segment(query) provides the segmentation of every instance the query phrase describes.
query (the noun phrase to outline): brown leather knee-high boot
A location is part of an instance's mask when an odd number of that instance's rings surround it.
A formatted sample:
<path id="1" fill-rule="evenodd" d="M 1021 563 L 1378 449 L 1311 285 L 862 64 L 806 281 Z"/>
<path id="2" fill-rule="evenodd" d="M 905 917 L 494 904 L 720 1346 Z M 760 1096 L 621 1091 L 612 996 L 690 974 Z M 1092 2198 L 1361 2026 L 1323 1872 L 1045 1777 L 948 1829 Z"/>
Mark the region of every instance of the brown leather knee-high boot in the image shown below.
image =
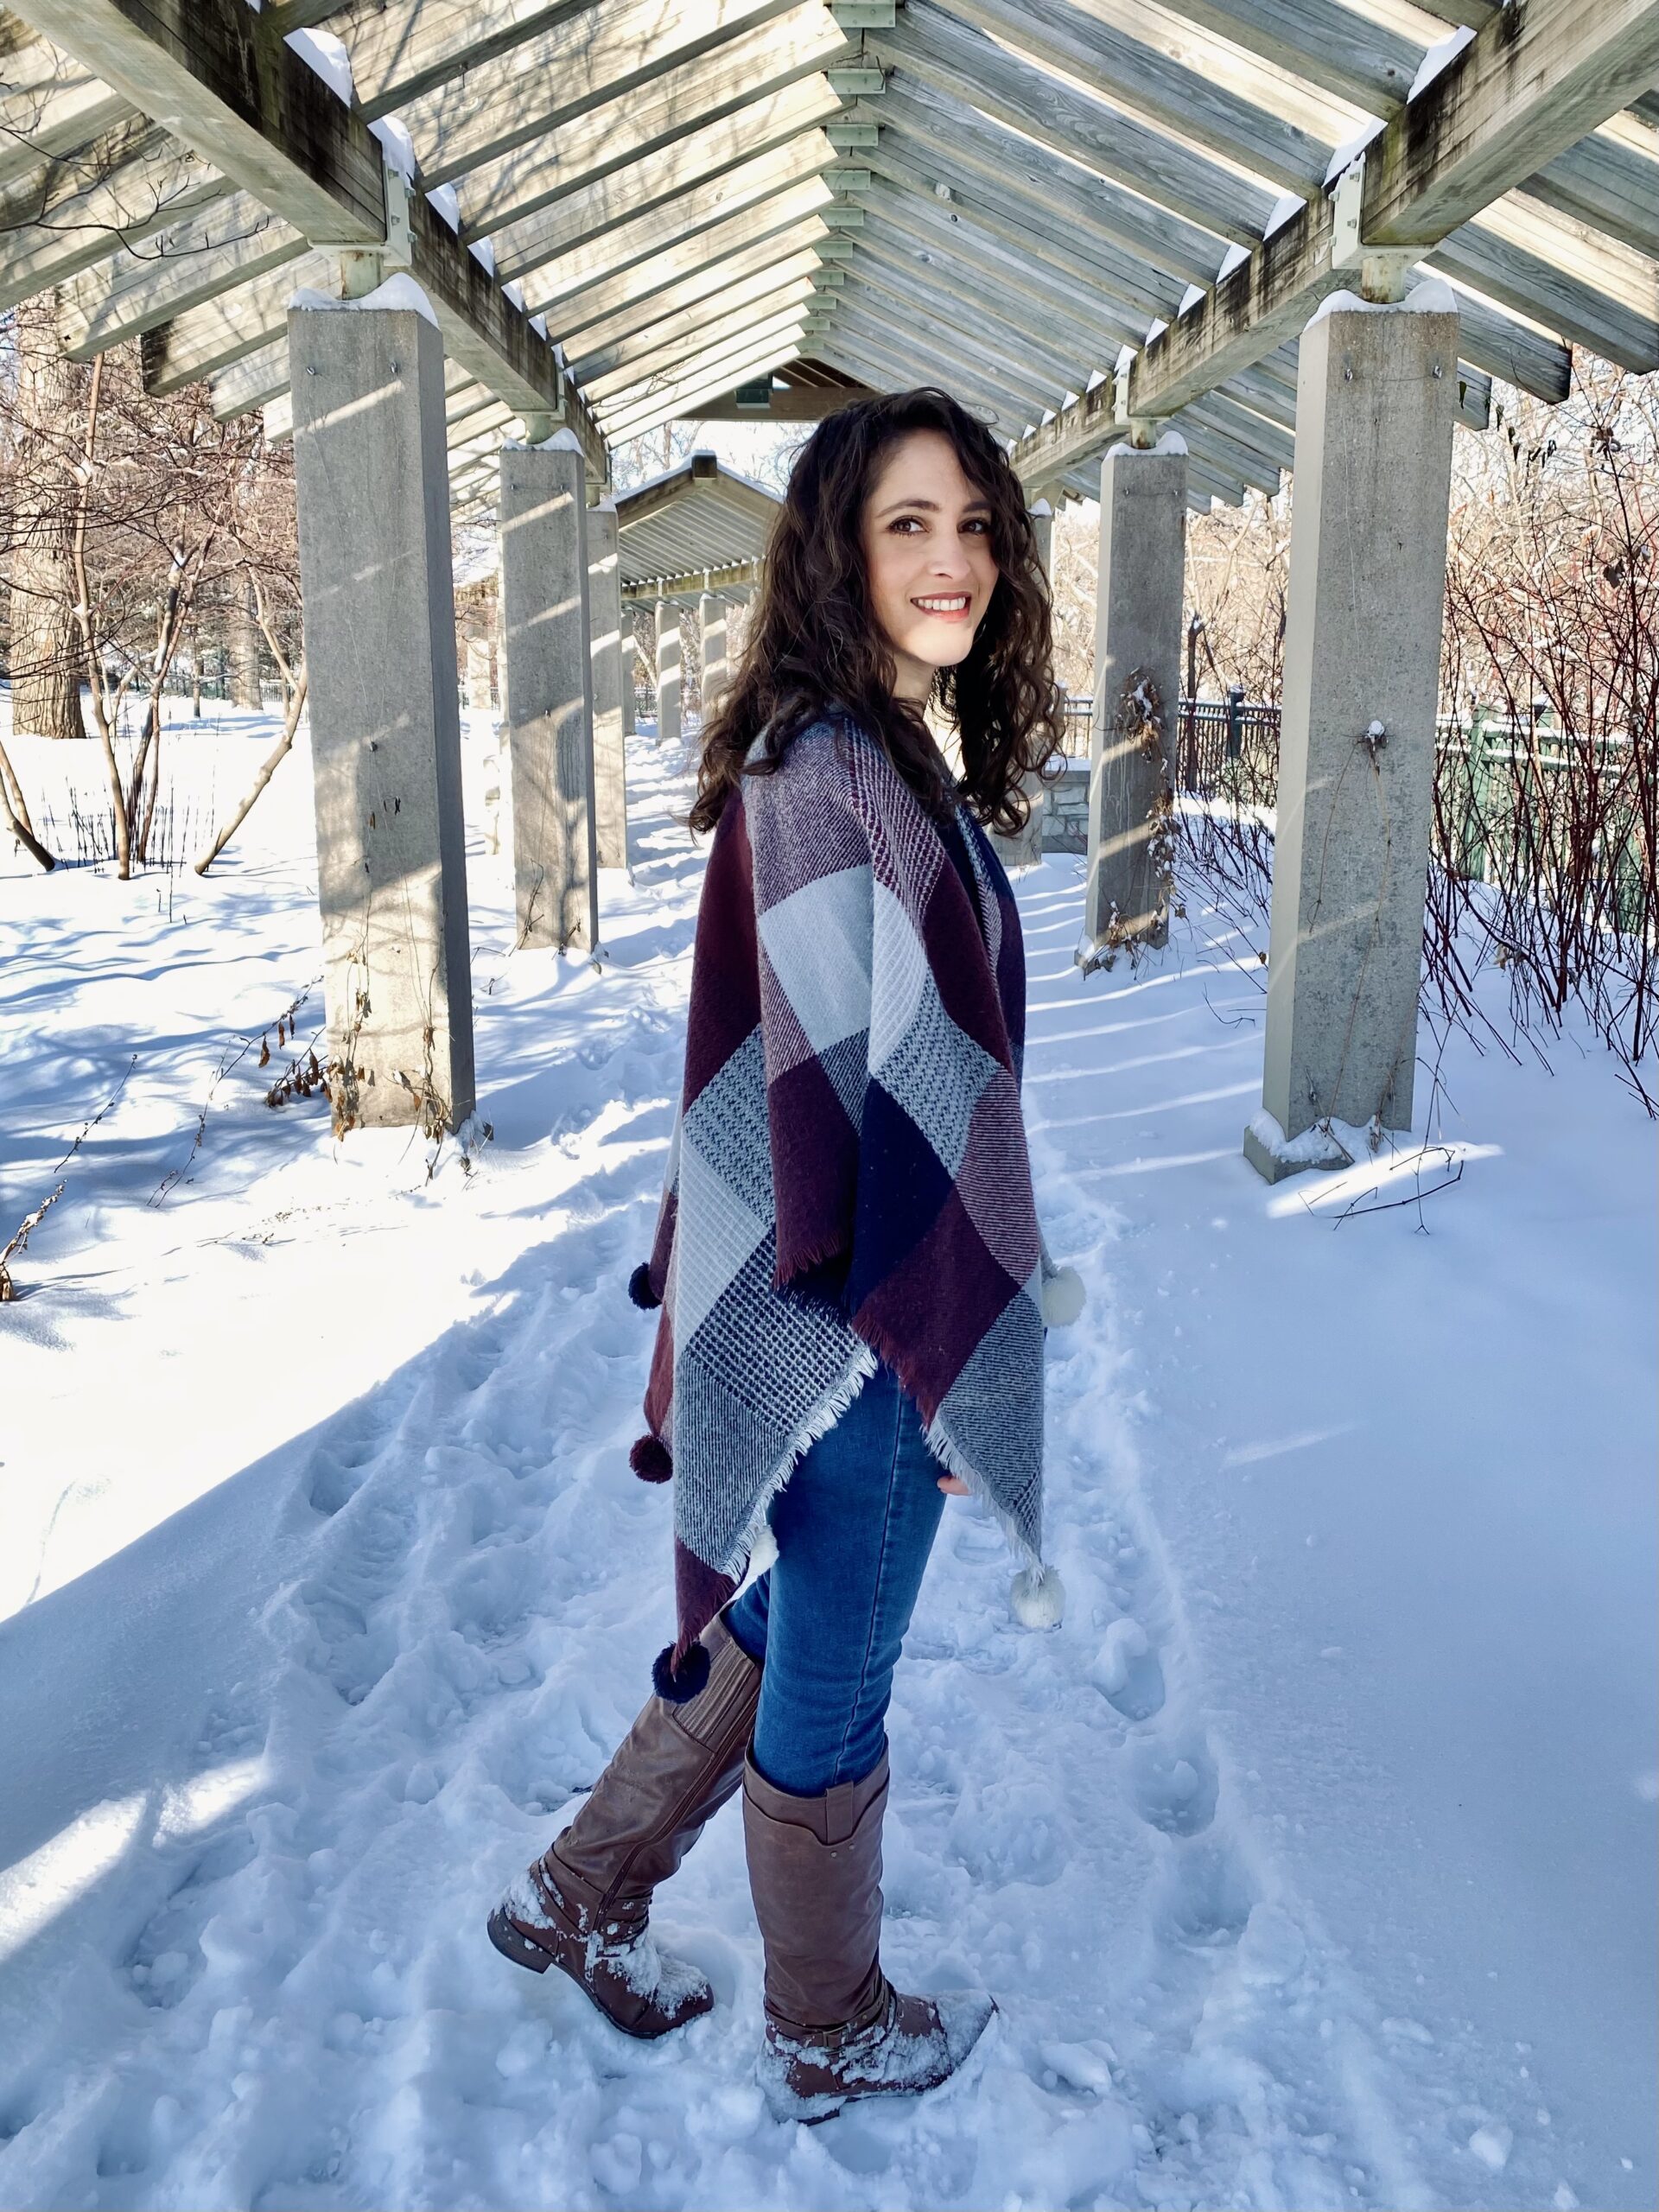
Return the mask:
<path id="1" fill-rule="evenodd" d="M 852 2097 L 925 2091 L 950 2077 L 977 2041 L 995 2007 L 982 1993 L 956 1993 L 928 1999 L 896 1992 L 880 1967 L 881 1836 L 889 1782 L 886 1751 L 871 1776 L 808 1799 L 776 1789 L 746 1759 L 743 1777 L 745 1836 L 752 1891 L 765 1946 L 765 2041 L 761 2076 L 775 2115 L 811 2120 L 829 2118 Z"/>
<path id="2" fill-rule="evenodd" d="M 721 1620 L 704 1632 L 711 1662 L 707 1683 L 694 1698 L 676 1705 L 654 1696 L 643 1709 L 574 1821 L 505 1895 L 487 1923 L 491 1940 L 508 1958 L 538 1973 L 555 1966 L 575 1980 L 614 2024 L 637 2037 L 655 2037 L 713 2007 L 713 1992 L 696 1968 L 662 1954 L 646 1931 L 654 1886 L 673 1872 L 707 1821 L 739 1788 L 759 1697 L 762 1668 L 738 1645 Z"/>

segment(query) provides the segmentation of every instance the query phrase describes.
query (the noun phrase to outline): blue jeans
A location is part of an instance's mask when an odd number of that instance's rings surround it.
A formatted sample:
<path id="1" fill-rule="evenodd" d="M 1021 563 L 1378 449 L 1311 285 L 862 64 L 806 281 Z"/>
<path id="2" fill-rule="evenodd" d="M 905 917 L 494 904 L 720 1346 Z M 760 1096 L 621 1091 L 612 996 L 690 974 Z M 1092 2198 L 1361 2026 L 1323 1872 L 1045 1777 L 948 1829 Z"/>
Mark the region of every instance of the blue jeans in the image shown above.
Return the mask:
<path id="1" fill-rule="evenodd" d="M 765 1665 L 751 1754 L 763 1777 L 781 1790 L 809 1797 L 867 1777 L 881 1759 L 892 1680 L 944 1503 L 937 1479 L 946 1471 L 927 1449 L 919 1411 L 884 1362 L 833 1427 L 805 1452 L 774 1503 L 771 1520 L 779 1556 L 729 1606 L 725 1620 L 736 1642 Z"/>

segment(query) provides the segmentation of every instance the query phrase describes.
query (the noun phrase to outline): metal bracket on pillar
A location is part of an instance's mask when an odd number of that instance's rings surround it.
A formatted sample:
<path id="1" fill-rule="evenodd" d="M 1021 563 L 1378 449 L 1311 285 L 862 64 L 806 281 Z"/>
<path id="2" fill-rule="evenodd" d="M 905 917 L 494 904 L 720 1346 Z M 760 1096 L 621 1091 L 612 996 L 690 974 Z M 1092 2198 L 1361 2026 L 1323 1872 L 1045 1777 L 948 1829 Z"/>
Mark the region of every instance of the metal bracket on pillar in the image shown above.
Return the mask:
<path id="1" fill-rule="evenodd" d="M 1376 303 L 1396 303 L 1404 299 L 1410 274 L 1420 257 L 1420 249 L 1364 245 L 1361 235 L 1361 218 L 1364 188 L 1365 157 L 1362 153 L 1338 176 L 1333 194 L 1331 264 L 1333 270 L 1350 269 L 1357 274 L 1361 297 Z"/>
<path id="2" fill-rule="evenodd" d="M 386 244 L 383 258 L 387 270 L 410 270 L 413 264 L 413 240 L 410 209 L 411 187 L 404 173 L 387 163 L 384 174 L 386 219 Z"/>

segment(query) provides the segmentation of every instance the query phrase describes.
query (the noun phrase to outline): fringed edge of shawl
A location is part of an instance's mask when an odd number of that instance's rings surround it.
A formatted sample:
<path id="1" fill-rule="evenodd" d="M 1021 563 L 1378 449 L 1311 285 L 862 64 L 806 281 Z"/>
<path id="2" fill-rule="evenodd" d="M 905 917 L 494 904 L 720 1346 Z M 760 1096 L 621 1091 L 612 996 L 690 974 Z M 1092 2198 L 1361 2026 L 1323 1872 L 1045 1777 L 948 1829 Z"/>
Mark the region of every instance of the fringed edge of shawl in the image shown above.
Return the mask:
<path id="1" fill-rule="evenodd" d="M 771 1506 L 811 1445 L 830 1431 L 849 1408 L 879 1364 L 878 1355 L 862 1339 L 847 1370 L 798 1425 L 776 1465 L 760 1490 L 741 1537 L 722 1566 L 710 1570 L 737 1586 L 742 1582 L 753 1552 L 768 1524 Z M 709 1661 L 701 1637 L 708 1619 L 694 1623 L 678 1622 L 676 1642 L 664 1648 L 653 1663 L 653 1686 L 658 1695 L 673 1703 L 688 1701 L 707 1681 Z"/>
<path id="2" fill-rule="evenodd" d="M 810 1446 L 830 1430 L 847 1412 L 877 1368 L 880 1356 L 862 1338 L 845 1372 L 798 1426 L 777 1465 L 760 1488 L 743 1535 L 721 1570 L 741 1582 L 761 1531 L 767 1526 L 772 1505 Z"/>

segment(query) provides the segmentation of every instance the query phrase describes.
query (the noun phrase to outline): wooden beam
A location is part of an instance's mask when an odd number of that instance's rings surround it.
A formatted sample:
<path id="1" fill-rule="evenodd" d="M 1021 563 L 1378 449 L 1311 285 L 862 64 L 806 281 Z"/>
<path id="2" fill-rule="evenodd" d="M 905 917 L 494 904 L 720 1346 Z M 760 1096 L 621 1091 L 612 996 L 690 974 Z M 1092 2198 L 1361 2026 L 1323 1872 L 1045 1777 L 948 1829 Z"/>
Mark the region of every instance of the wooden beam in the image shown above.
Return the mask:
<path id="1" fill-rule="evenodd" d="M 1345 99 L 1360 109 L 1384 114 L 1405 102 L 1425 50 L 1422 45 L 1332 0 L 1170 0 L 1177 14 L 1215 31 L 1236 45 Z"/>
<path id="2" fill-rule="evenodd" d="M 741 379 L 745 365 L 759 348 L 783 349 L 796 336 L 805 319 L 805 310 L 796 306 L 750 325 L 721 332 L 677 361 L 634 378 L 629 385 L 617 386 L 594 404 L 601 420 L 607 423 L 627 418 L 656 399 L 660 392 L 682 390 L 694 384 L 700 389 L 717 389 Z M 727 374 L 727 362 L 736 363 Z"/>
<path id="3" fill-rule="evenodd" d="M 974 255 L 971 236 L 963 241 L 957 256 L 891 226 L 873 221 L 861 236 L 855 268 L 859 277 L 874 282 L 878 271 L 906 287 L 918 287 L 918 298 L 951 301 L 959 316 L 995 315 L 1020 327 L 1039 327 L 1051 346 L 1090 367 L 1112 365 L 1124 344 L 1133 342 L 1142 334 L 1140 324 L 1109 308 L 1102 313 L 1082 288 L 1067 284 L 1039 266 L 1027 270 L 1020 289 L 1002 283 L 1000 267 L 988 267 Z"/>
<path id="4" fill-rule="evenodd" d="M 346 105 L 283 40 L 279 19 L 235 0 L 30 0 L 30 20 L 168 126 L 262 206 L 313 244 L 385 249 L 388 241 L 388 171 L 359 109 Z M 550 347 L 420 194 L 395 181 L 410 267 L 430 300 L 448 351 L 512 406 L 558 414 L 562 384 Z M 279 270 L 194 307 L 145 339 L 146 372 L 165 391 L 240 358 L 276 335 L 288 271 Z M 602 474 L 604 455 L 595 427 L 579 408 L 572 426 Z M 315 267 L 308 281 L 327 286 L 332 271 Z M 242 308 L 251 310 L 248 327 L 235 327 Z"/>
<path id="5" fill-rule="evenodd" d="M 1626 99 L 1659 67 L 1659 0 L 1531 0 L 1528 9 L 1495 14 L 1459 58 L 1402 111 L 1366 152 L 1359 178 L 1357 237 L 1337 241 L 1334 200 L 1323 197 L 1304 207 L 1192 310 L 1135 358 L 1125 399 L 1129 416 L 1164 419 L 1299 331 L 1322 296 L 1357 279 L 1360 247 L 1421 243 L 1400 234 L 1433 229 L 1412 194 L 1456 226 L 1484 204 L 1474 193 L 1501 193 Z M 1022 458 L 1040 477 L 1059 474 L 1070 461 L 1110 441 L 1116 414 L 1109 390 L 1087 395 L 1021 445 Z M 1445 155 L 1446 169 L 1423 155 L 1425 145 Z"/>
<path id="6" fill-rule="evenodd" d="M 310 25 L 323 23 L 346 46 L 359 99 L 371 116 L 381 116 L 433 90 L 466 68 L 505 54 L 560 19 L 578 12 L 570 0 L 356 0 L 342 9 L 336 0 L 297 0 L 298 8 Z M 288 29 L 296 28 L 296 0 L 283 0 L 280 16 Z"/>
<path id="7" fill-rule="evenodd" d="M 964 213 L 949 220 L 938 216 L 925 202 L 912 197 L 882 198 L 871 210 L 871 228 L 884 245 L 908 240 L 925 248 L 930 258 L 958 260 L 976 269 L 981 283 L 988 283 L 1010 301 L 1023 301 L 1039 312 L 1056 296 L 1071 307 L 1075 322 L 1100 334 L 1102 365 L 1113 362 L 1120 347 L 1144 337 L 1145 325 L 1137 314 L 1096 297 L 1071 257 L 1034 242 L 1023 250 L 993 235 Z"/>
<path id="8" fill-rule="evenodd" d="M 1367 152 L 1360 234 L 1369 245 L 1432 245 L 1577 140 L 1659 78 L 1659 5 L 1653 0 L 1529 0 L 1529 5 L 1500 10 Z"/>
<path id="9" fill-rule="evenodd" d="M 1104 176 L 1115 179 L 1223 239 L 1247 245 L 1258 240 L 1274 207 L 1274 195 L 1198 155 L 1170 137 L 1011 54 L 928 0 L 907 0 L 902 21 L 892 30 L 866 34 L 867 42 L 882 59 Z"/>
<path id="10" fill-rule="evenodd" d="M 545 253 L 532 260 L 517 255 L 509 270 L 497 262 L 498 273 L 522 280 L 540 312 L 598 280 L 660 257 L 748 209 L 772 211 L 787 200 L 786 221 L 833 205 L 834 193 L 823 175 L 834 161 L 834 151 L 821 132 L 815 131 L 748 162 L 558 254 Z"/>
<path id="11" fill-rule="evenodd" d="M 1620 296 L 1614 296 L 1576 278 L 1560 265 L 1516 243 L 1484 220 L 1461 227 L 1425 255 L 1427 264 L 1612 361 L 1641 373 L 1659 367 L 1659 268 L 1643 257 L 1627 256 L 1633 267 L 1619 273 Z M 1491 219 L 1510 213 L 1516 203 L 1486 211 Z M 1586 252 L 1584 264 L 1592 267 L 1606 257 Z"/>
<path id="12" fill-rule="evenodd" d="M 75 155 L 102 137 L 136 122 L 134 104 L 99 73 L 9 10 L 0 10 L 0 188 L 12 184 L 46 162 Z"/>
<path id="13" fill-rule="evenodd" d="M 925 341 L 914 342 L 890 327 L 874 331 L 866 322 L 838 317 L 827 333 L 809 340 L 819 357 L 844 368 L 849 365 L 886 390 L 900 390 L 918 383 L 937 382 L 964 403 L 988 411 L 1006 434 L 1014 434 L 1042 416 L 1046 404 L 1036 395 L 1010 391 L 992 372 L 965 358 L 939 356 Z"/>
<path id="14" fill-rule="evenodd" d="M 593 316 L 582 312 L 576 320 L 569 307 L 561 322 L 567 359 L 584 354 L 588 346 L 607 344 L 646 332 L 666 321 L 702 306 L 712 319 L 721 311 L 721 303 L 733 288 L 752 278 L 776 279 L 773 272 L 797 262 L 803 252 L 812 252 L 823 236 L 821 227 L 813 222 L 764 239 L 738 252 L 710 261 L 690 276 L 643 298 L 628 298 Z M 822 288 L 827 278 L 820 262 L 817 283 Z"/>
<path id="15" fill-rule="evenodd" d="M 1039 201 L 1084 232 L 1109 241 L 1182 283 L 1207 283 L 1213 280 L 1220 256 L 1214 234 L 1055 155 L 950 95 L 937 92 L 906 70 L 896 69 L 889 77 L 882 106 L 882 137 L 903 144 L 913 161 L 925 156 L 944 160 L 962 176 L 971 175 Z"/>
<path id="16" fill-rule="evenodd" d="M 1205 74 L 1172 60 L 1154 45 L 1129 35 L 1069 0 L 945 0 L 951 15 L 1136 113 L 1287 189 L 1301 192 L 1319 188 L 1329 160 L 1331 149 L 1265 107 L 1250 104 Z"/>
<path id="17" fill-rule="evenodd" d="M 213 296 L 143 334 L 142 354 L 145 390 L 165 396 L 232 365 L 285 334 L 288 302 L 298 286 L 334 289 L 337 265 L 333 255 L 317 251 Z"/>
<path id="18" fill-rule="evenodd" d="M 696 239 L 644 262 L 620 275 L 607 276 L 560 299 L 548 325 L 568 346 L 572 335 L 619 309 L 644 308 L 656 295 L 664 297 L 664 313 L 717 289 L 734 277 L 830 234 L 814 210 L 797 207 L 789 194 L 705 231 Z M 753 259 L 772 242 L 778 251 Z"/>
<path id="19" fill-rule="evenodd" d="M 831 328 L 834 340 L 859 345 L 874 358 L 914 364 L 914 382 L 938 381 L 950 390 L 969 375 L 1021 410 L 1022 422 L 1038 422 L 1061 403 L 1069 386 L 1063 379 L 978 346 L 973 333 L 939 328 L 928 319 L 912 315 L 898 329 L 880 302 L 873 303 L 853 296 L 836 312 Z"/>
<path id="20" fill-rule="evenodd" d="M 698 398 L 721 394 L 744 378 L 774 370 L 796 356 L 798 338 L 791 335 L 724 359 L 721 366 L 711 370 L 707 379 L 690 376 L 643 401 L 636 410 L 620 417 L 604 417 L 607 435 L 615 442 L 640 435 L 694 406 Z"/>
<path id="21" fill-rule="evenodd" d="M 773 385 L 765 410 L 738 404 L 735 391 L 717 400 L 699 404 L 695 415 L 677 415 L 673 420 L 704 422 L 721 421 L 747 422 L 817 423 L 855 399 L 868 396 L 871 388 L 859 380 L 839 380 L 833 383 Z M 785 373 L 803 365 L 804 354 L 786 366 Z"/>
<path id="22" fill-rule="evenodd" d="M 648 83 L 663 71 L 716 48 L 728 36 L 784 14 L 799 0 L 697 0 L 697 5 L 676 10 L 658 0 L 598 0 L 499 57 L 488 59 L 399 107 L 400 118 L 409 132 L 428 185 L 453 179 L 546 132 L 557 124 Z"/>
<path id="23" fill-rule="evenodd" d="M 861 257 L 851 275 L 854 280 L 837 297 L 845 305 L 860 306 L 872 316 L 896 317 L 903 327 L 946 343 L 960 343 L 964 329 L 960 307 L 949 293 L 899 276 L 887 265 Z M 1037 371 L 1061 391 L 1082 391 L 1091 370 L 1100 365 L 1096 359 L 1071 354 L 1036 336 L 1033 327 L 1025 327 L 998 314 L 976 308 L 970 326 L 972 347 L 986 364 L 1002 363 Z"/>
<path id="24" fill-rule="evenodd" d="M 890 353 L 868 348 L 859 340 L 837 333 L 806 338 L 802 346 L 804 357 L 822 361 L 844 373 L 858 376 L 873 389 L 882 392 L 902 390 L 918 382 L 914 365 Z M 976 374 L 956 374 L 948 387 L 962 404 L 985 416 L 1001 436 L 1014 436 L 1030 418 L 1028 410 Z"/>
<path id="25" fill-rule="evenodd" d="M 280 269 L 308 251 L 306 241 L 294 226 L 273 216 L 247 193 L 236 192 L 185 218 L 147 241 L 143 255 L 126 252 L 66 283 L 57 293 L 57 330 L 65 350 L 73 359 L 88 359 L 263 272 Z"/>
<path id="26" fill-rule="evenodd" d="M 841 109 L 820 75 L 798 80 L 590 181 L 558 193 L 536 212 L 489 232 L 498 273 L 508 280 L 540 260 L 572 250 L 632 219 L 673 202 L 684 192 L 730 175 L 738 167 L 812 131 Z"/>
<path id="27" fill-rule="evenodd" d="M 232 192 L 228 181 L 149 118 L 133 116 L 73 153 L 48 159 L 0 189 L 0 308 L 29 297 L 153 238 L 157 232 Z"/>
<path id="28" fill-rule="evenodd" d="M 801 283 L 810 288 L 821 265 L 815 252 L 804 249 L 673 315 L 658 318 L 642 329 L 596 344 L 585 334 L 579 349 L 567 349 L 566 372 L 582 385 L 646 354 L 660 340 L 671 342 L 690 330 L 705 329 L 714 323 L 760 306 Z"/>
<path id="29" fill-rule="evenodd" d="M 880 148 L 870 156 L 874 182 L 861 198 L 868 212 L 915 219 L 918 202 L 935 231 L 966 219 L 1017 252 L 1039 245 L 1052 266 L 1070 266 L 1087 296 L 1109 300 L 1135 326 L 1137 337 L 1149 319 L 1173 315 L 1186 288 L 1185 283 L 1075 222 L 1064 211 L 1057 212 L 1005 185 L 998 186 L 935 156 L 914 161 L 901 134 L 884 131 Z M 1217 260 L 1212 253 L 1206 277 L 1213 276 Z"/>
<path id="30" fill-rule="evenodd" d="M 714 50 L 664 72 L 626 92 L 563 120 L 555 133 L 534 138 L 455 180 L 464 236 L 481 236 L 576 189 L 797 84 L 812 84 L 845 41 L 822 7 L 813 5 L 741 34 Z"/>
<path id="31" fill-rule="evenodd" d="M 273 20 L 238 0 L 29 0 L 29 21 L 141 111 L 165 123 L 175 136 L 314 242 L 373 246 L 385 239 L 381 150 L 360 114 L 344 106 L 333 91 L 283 39 Z"/>
<path id="32" fill-rule="evenodd" d="M 677 319 L 671 333 L 666 326 L 652 333 L 629 358 L 608 371 L 582 378 L 582 388 L 591 406 L 603 407 L 614 395 L 639 384 L 642 377 L 657 377 L 709 351 L 711 329 L 724 331 L 749 330 L 774 324 L 781 318 L 807 314 L 815 296 L 809 283 L 800 281 L 780 290 L 773 289 L 750 304 L 746 312 L 714 320 L 700 314 L 690 319 Z"/>

